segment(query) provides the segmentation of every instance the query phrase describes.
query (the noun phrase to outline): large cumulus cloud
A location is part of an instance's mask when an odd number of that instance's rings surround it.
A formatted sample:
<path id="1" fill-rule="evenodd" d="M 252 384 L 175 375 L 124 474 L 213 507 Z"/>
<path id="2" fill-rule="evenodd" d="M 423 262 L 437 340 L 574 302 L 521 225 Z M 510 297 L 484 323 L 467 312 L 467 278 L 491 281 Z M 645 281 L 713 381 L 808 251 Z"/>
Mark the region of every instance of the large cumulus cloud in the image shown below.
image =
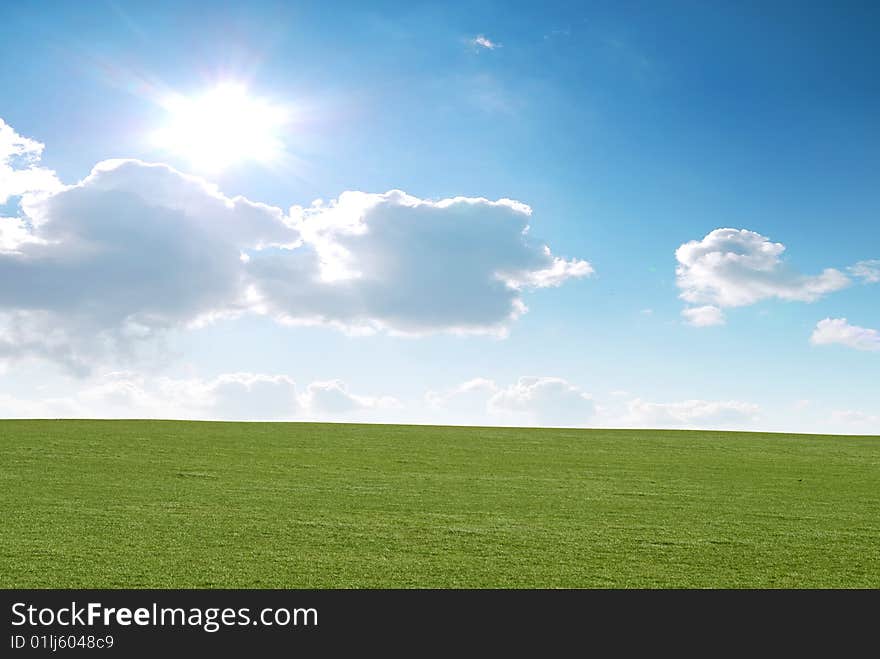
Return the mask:
<path id="1" fill-rule="evenodd" d="M 200 179 L 189 177 L 162 165 L 148 165 L 135 161 L 110 161 L 99 164 L 84 181 L 52 194 L 25 199 L 23 223 L 28 226 L 24 239 L 0 252 L 0 353 L 31 353 L 60 359 L 77 368 L 86 368 L 95 355 L 110 350 L 123 351 L 163 330 L 188 324 L 210 314 L 245 310 L 247 306 L 248 281 L 241 262 L 241 250 L 296 242 L 298 233 L 286 225 L 282 211 L 241 198 L 229 199 Z"/>
<path id="2" fill-rule="evenodd" d="M 325 322 L 365 331 L 382 329 L 411 334 L 437 331 L 472 332 L 503 332 L 509 322 L 526 310 L 521 297 L 524 289 L 557 286 L 569 278 L 589 275 L 593 270 L 586 261 L 555 258 L 547 247 L 529 236 L 530 207 L 508 199 L 493 201 L 481 198 L 454 198 L 437 201 L 423 200 L 396 190 L 383 194 L 347 192 L 330 204 L 291 209 L 292 221 L 304 238 L 302 248 L 266 250 L 248 263 L 248 270 L 257 282 L 268 311 L 293 322 Z"/>
<path id="3" fill-rule="evenodd" d="M 556 285 L 593 272 L 587 261 L 560 259 L 530 233 L 531 208 L 517 201 L 459 197 L 437 201 L 420 199 L 395 190 L 381 195 L 348 191 L 332 202 L 287 211 L 240 197 L 226 197 L 213 185 L 165 166 L 130 160 L 104 161 L 76 185 L 60 186 L 54 179 L 26 185 L 9 180 L 37 167 L 41 146 L 19 140 L 11 146 L 29 157 L 23 168 L 0 151 L 0 188 L 20 197 L 18 216 L 0 218 L 0 356 L 37 355 L 65 363 L 75 370 L 85 370 L 99 356 L 130 353 L 169 329 L 190 326 L 213 318 L 251 312 L 267 314 L 285 323 L 329 324 L 352 332 L 386 331 L 411 334 L 437 332 L 504 333 L 512 320 L 525 311 L 522 291 Z"/>

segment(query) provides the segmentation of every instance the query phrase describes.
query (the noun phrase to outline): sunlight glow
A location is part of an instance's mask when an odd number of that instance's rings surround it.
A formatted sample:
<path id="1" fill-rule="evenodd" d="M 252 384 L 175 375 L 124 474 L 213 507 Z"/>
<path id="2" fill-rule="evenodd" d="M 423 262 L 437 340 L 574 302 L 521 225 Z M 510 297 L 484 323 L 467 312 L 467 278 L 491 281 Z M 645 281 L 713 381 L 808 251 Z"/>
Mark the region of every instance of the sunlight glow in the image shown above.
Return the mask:
<path id="1" fill-rule="evenodd" d="M 280 138 L 281 129 L 288 120 L 288 111 L 263 99 L 251 96 L 244 85 L 233 83 L 223 83 L 197 97 L 171 96 L 162 102 L 169 115 L 168 123 L 154 133 L 152 137 L 155 145 L 187 159 L 194 168 L 207 171 L 217 171 L 244 161 L 254 161 L 269 165 L 275 162 L 283 155 L 283 144 Z"/>

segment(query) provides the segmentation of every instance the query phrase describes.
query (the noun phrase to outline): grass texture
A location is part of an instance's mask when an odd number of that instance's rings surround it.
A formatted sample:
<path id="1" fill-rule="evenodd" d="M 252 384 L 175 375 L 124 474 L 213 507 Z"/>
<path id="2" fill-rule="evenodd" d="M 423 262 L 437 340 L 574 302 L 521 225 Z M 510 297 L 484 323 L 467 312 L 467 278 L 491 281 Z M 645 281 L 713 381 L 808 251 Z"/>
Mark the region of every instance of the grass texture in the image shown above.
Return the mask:
<path id="1" fill-rule="evenodd" d="M 141 421 L 0 421 L 0 587 L 310 588 L 439 587 L 880 587 L 880 438 L 683 431 L 520 429 L 371 425 Z"/>

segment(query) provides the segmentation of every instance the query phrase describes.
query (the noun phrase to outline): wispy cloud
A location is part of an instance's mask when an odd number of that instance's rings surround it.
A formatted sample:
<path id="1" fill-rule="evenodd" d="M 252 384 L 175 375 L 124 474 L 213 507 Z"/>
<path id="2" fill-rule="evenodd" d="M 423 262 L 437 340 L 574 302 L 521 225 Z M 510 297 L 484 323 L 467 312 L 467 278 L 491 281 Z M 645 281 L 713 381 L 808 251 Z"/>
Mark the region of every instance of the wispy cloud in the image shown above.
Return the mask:
<path id="1" fill-rule="evenodd" d="M 711 305 L 687 308 L 682 311 L 682 315 L 688 324 L 698 327 L 706 327 L 726 324 L 725 318 L 722 310 L 718 307 Z"/>
<path id="2" fill-rule="evenodd" d="M 734 400 L 719 401 L 705 400 L 688 400 L 662 403 L 645 401 L 637 398 L 627 403 L 627 414 L 620 418 L 614 418 L 611 425 L 627 427 L 674 428 L 724 428 L 737 429 L 748 427 L 759 419 L 761 408 L 753 403 Z"/>
<path id="3" fill-rule="evenodd" d="M 880 416 L 866 413 L 860 410 L 838 410 L 832 412 L 832 418 L 834 422 L 859 429 L 871 428 L 875 430 L 880 429 Z"/>
<path id="4" fill-rule="evenodd" d="M 468 41 L 476 50 L 495 50 L 503 46 L 500 42 L 492 40 L 483 34 L 479 34 Z"/>
<path id="5" fill-rule="evenodd" d="M 847 269 L 854 277 L 861 279 L 865 283 L 880 283 L 880 259 L 873 259 L 858 262 Z"/>

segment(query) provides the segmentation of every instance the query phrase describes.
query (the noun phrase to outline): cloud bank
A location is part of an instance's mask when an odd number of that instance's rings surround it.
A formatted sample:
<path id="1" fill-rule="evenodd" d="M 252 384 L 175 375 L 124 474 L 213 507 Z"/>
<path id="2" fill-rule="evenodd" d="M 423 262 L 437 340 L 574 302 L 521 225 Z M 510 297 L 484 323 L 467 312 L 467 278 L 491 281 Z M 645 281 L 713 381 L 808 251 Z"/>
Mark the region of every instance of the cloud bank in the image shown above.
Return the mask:
<path id="1" fill-rule="evenodd" d="M 169 331 L 246 313 L 266 314 L 286 324 L 322 324 L 355 333 L 384 331 L 412 335 L 443 332 L 503 335 L 525 310 L 523 291 L 555 286 L 593 272 L 586 260 L 559 258 L 530 234 L 531 208 L 514 200 L 458 197 L 440 200 L 420 199 L 395 190 L 382 194 L 347 191 L 331 202 L 284 210 L 240 197 L 227 197 L 212 184 L 168 167 L 129 159 L 100 162 L 86 178 L 72 186 L 61 186 L 51 172 L 36 165 L 43 145 L 18 136 L 4 123 L 0 127 L 0 191 L 20 197 L 18 217 L 0 217 L 0 357 L 38 356 L 62 363 L 75 372 L 86 372 L 97 359 L 133 355 L 141 346 Z"/>
<path id="2" fill-rule="evenodd" d="M 630 396 L 625 392 L 615 392 L 603 403 L 571 382 L 559 377 L 521 377 L 514 383 L 504 387 L 486 378 L 473 379 L 443 392 L 430 392 L 425 396 L 429 407 L 442 413 L 447 422 L 477 425 L 527 425 L 549 427 L 658 428 L 753 429 L 761 418 L 761 408 L 757 404 L 734 400 L 704 400 L 696 399 L 668 402 L 653 402 Z"/>
<path id="3" fill-rule="evenodd" d="M 126 370 L 70 380 L 53 394 L 39 384 L 28 390 L 0 390 L 0 418 L 161 418 L 245 421 L 299 421 L 397 423 L 431 423 L 484 426 L 785 431 L 875 434 L 880 431 L 880 419 L 874 410 L 837 410 L 801 400 L 793 404 L 801 424 L 793 429 L 788 413 L 776 405 L 763 407 L 753 402 L 731 399 L 648 400 L 620 390 L 599 397 L 560 377 L 521 377 L 505 385 L 486 378 L 476 378 L 444 390 L 398 398 L 383 392 L 353 390 L 342 380 L 317 380 L 301 387 L 289 374 L 235 372 L 211 377 L 161 377 Z"/>
<path id="4" fill-rule="evenodd" d="M 69 381 L 62 395 L 46 394 L 40 386 L 30 391 L 0 392 L 0 417 L 19 418 L 161 418 L 250 421 L 304 421 L 394 423 L 434 423 L 485 426 L 521 426 L 781 431 L 876 434 L 880 431 L 880 419 L 875 410 L 832 410 L 801 399 L 793 404 L 801 423 L 793 429 L 788 413 L 776 405 L 763 407 L 747 401 L 693 399 L 661 402 L 646 400 L 624 392 L 610 392 L 600 399 L 557 377 L 523 377 L 504 387 L 484 378 L 473 379 L 441 392 L 429 392 L 422 398 L 400 399 L 379 393 L 354 392 L 341 380 L 315 381 L 301 388 L 291 376 L 282 374 L 229 373 L 210 378 L 168 378 L 123 371 Z"/>
<path id="5" fill-rule="evenodd" d="M 32 400 L 0 395 L 0 417 L 79 418 L 149 418 L 260 421 L 361 421 L 378 420 L 375 414 L 398 408 L 401 404 L 391 396 L 367 396 L 350 393 L 345 383 L 339 381 L 310 383 L 301 393 L 292 377 L 285 375 L 243 373 L 227 373 L 208 380 L 199 378 L 177 379 L 164 377 L 152 378 L 133 372 L 121 371 L 92 378 L 71 395 Z"/>

